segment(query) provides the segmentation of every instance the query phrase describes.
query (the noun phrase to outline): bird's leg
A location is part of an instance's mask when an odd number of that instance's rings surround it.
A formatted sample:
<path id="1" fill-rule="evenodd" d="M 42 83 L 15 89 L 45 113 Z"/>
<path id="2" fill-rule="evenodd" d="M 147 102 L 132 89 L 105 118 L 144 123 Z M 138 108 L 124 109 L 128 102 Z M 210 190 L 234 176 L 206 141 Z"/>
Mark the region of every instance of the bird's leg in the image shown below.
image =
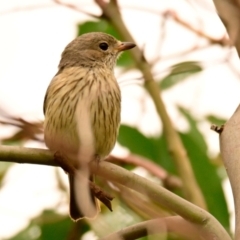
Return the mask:
<path id="1" fill-rule="evenodd" d="M 109 194 L 107 193 L 98 186 L 93 182 L 90 181 L 90 186 L 91 190 L 95 197 L 101 201 L 110 211 L 114 211 L 112 209 L 111 201 L 113 200 L 113 197 Z"/>
<path id="2" fill-rule="evenodd" d="M 94 183 L 95 182 L 90 181 L 90 186 L 91 190 L 95 197 L 101 201 L 110 211 L 114 211 L 112 209 L 111 201 L 113 200 L 113 197 L 111 195 L 104 191 Z M 98 166 L 101 160 L 100 156 L 97 153 L 94 157 L 95 158 L 92 160 L 97 162 L 97 166 Z"/>
<path id="3" fill-rule="evenodd" d="M 101 159 L 99 155 L 97 154 L 95 154 L 93 161 L 96 161 L 98 165 L 100 163 Z"/>
<path id="4" fill-rule="evenodd" d="M 98 199 L 111 211 L 112 211 L 112 207 L 111 202 L 113 199 L 113 197 L 109 194 L 104 191 L 93 182 L 89 180 L 89 184 L 92 194 Z M 58 151 L 54 153 L 54 159 L 59 165 L 66 173 L 73 174 L 77 167 L 73 164 L 70 163 L 73 161 L 67 161 L 66 157 Z M 97 154 L 96 157 L 94 160 L 97 160 L 98 164 L 100 162 L 100 158 Z"/>

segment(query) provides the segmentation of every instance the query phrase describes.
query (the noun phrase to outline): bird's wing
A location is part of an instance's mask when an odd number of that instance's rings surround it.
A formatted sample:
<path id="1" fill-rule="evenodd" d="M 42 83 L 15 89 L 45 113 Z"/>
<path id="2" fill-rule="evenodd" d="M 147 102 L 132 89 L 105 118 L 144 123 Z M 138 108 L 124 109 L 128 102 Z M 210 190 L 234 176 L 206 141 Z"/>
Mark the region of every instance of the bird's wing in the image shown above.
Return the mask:
<path id="1" fill-rule="evenodd" d="M 44 99 L 43 108 L 43 110 L 44 116 L 46 111 L 47 105 L 47 101 L 49 92 L 49 88 L 51 84 L 50 84 L 47 89 Z M 51 81 L 53 81 L 53 79 L 61 73 L 63 69 L 61 67 L 59 70 Z"/>

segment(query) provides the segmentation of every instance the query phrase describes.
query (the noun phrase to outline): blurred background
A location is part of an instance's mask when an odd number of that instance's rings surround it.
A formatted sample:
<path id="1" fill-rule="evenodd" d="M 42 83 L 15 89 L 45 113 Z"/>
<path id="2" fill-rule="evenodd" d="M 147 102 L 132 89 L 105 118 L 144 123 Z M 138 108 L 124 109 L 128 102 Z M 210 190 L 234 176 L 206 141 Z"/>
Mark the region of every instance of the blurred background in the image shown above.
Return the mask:
<path id="1" fill-rule="evenodd" d="M 229 47 L 226 32 L 216 12 L 211 0 L 170 0 L 166 1 L 144 0 L 118 0 L 124 22 L 152 68 L 152 72 L 157 82 L 168 113 L 175 128 L 179 133 L 189 156 L 195 176 L 205 198 L 209 212 L 214 215 L 228 231 L 233 231 L 233 207 L 231 193 L 226 173 L 219 154 L 218 134 L 210 130 L 211 123 L 222 125 L 231 115 L 239 104 L 240 77 L 239 62 L 235 49 Z M 67 1 L 29 0 L 1 0 L 0 5 L 0 134 L 1 144 L 45 148 L 42 132 L 43 112 L 43 101 L 47 86 L 56 72 L 62 51 L 69 42 L 77 36 L 86 32 L 99 31 L 109 33 L 122 40 L 117 32 L 106 19 L 94 17 L 101 15 L 101 10 L 95 2 L 90 0 Z M 68 216 L 68 201 L 67 176 L 60 168 L 25 164 L 15 164 L 0 162 L 0 239 L 12 239 L 16 240 L 31 239 L 94 239 L 146 219 L 153 218 L 153 206 L 141 211 L 131 201 L 128 192 L 115 190 L 103 179 L 96 180 L 100 185 L 112 192 L 114 196 L 112 214 L 103 205 L 101 214 L 93 221 L 71 222 Z M 126 168 L 161 184 L 182 197 L 181 180 L 178 176 L 176 168 L 168 152 L 162 130 L 162 125 L 151 98 L 143 86 L 143 79 L 129 53 L 125 53 L 120 57 L 115 73 L 122 92 L 122 123 L 117 144 L 112 153 L 118 164 Z M 161 174 L 157 175 L 151 168 L 144 167 L 147 161 L 157 165 Z M 159 212 L 164 216 L 170 214 L 159 206 Z M 183 239 L 171 233 L 168 239 Z M 167 182 L 167 177 L 173 181 Z"/>

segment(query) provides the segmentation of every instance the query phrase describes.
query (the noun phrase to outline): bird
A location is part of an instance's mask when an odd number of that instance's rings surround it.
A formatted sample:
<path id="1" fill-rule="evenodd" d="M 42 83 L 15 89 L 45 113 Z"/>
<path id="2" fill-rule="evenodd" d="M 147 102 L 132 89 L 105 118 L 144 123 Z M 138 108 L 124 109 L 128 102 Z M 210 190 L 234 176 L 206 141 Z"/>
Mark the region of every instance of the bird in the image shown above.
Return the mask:
<path id="1" fill-rule="evenodd" d="M 71 166 L 74 170 L 68 172 L 70 188 L 70 205 L 69 209 L 70 216 L 73 221 L 77 221 L 83 218 L 94 218 L 100 210 L 96 200 L 89 187 L 89 178 L 92 182 L 93 178 L 89 170 L 88 164 L 92 161 L 102 161 L 107 157 L 115 145 L 120 124 L 121 104 L 121 94 L 120 89 L 114 74 L 114 68 L 118 58 L 123 51 L 134 48 L 136 45 L 131 42 L 122 42 L 110 35 L 102 32 L 89 32 L 81 35 L 68 44 L 63 51 L 56 75 L 53 78 L 48 87 L 45 95 L 43 108 L 45 117 L 44 124 L 44 138 L 46 146 L 54 153 L 58 153 L 63 156 L 62 160 L 65 166 Z"/>

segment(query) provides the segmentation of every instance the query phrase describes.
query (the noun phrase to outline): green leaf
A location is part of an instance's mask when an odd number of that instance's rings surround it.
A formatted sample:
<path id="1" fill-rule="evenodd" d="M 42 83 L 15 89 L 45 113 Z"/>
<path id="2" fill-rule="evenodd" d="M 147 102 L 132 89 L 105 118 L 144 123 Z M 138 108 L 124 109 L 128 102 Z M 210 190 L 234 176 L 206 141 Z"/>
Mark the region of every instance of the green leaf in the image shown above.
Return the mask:
<path id="1" fill-rule="evenodd" d="M 222 187 L 222 180 L 218 173 L 218 168 L 212 164 L 210 159 L 207 154 L 207 146 L 203 136 L 200 132 L 197 127 L 197 122 L 187 111 L 182 108 L 178 108 L 181 112 L 186 118 L 190 126 L 190 129 L 188 133 L 180 134 L 182 140 L 187 152 L 191 162 L 192 167 L 198 183 L 204 195 L 208 208 L 209 212 L 217 218 L 226 229 L 229 229 L 229 215 L 225 198 Z"/>
<path id="2" fill-rule="evenodd" d="M 168 148 L 166 139 L 164 135 L 161 135 L 157 140 L 156 147 L 157 145 L 158 157 L 158 161 L 160 165 L 170 173 L 173 174 L 177 174 L 176 167 L 170 154 L 169 155 L 169 150 Z"/>
<path id="3" fill-rule="evenodd" d="M 136 128 L 124 125 L 121 125 L 120 128 L 118 137 L 118 141 L 122 146 L 127 147 L 130 151 L 130 152 L 147 158 L 162 166 L 164 168 L 169 172 L 175 174 L 176 174 L 176 169 L 168 150 L 166 140 L 163 136 L 161 136 L 157 138 L 153 138 L 147 137 L 144 135 L 137 129 Z"/>
<path id="4" fill-rule="evenodd" d="M 176 84 L 181 82 L 191 75 L 199 72 L 202 71 L 202 67 L 200 66 L 198 62 L 192 61 L 188 61 L 177 64 L 176 64 L 171 67 L 171 71 L 166 77 L 161 80 L 160 85 L 161 89 L 164 90 L 165 90 L 175 85 Z"/>
<path id="5" fill-rule="evenodd" d="M 204 195 L 208 208 L 209 212 L 218 219 L 223 226 L 229 231 L 229 215 L 226 202 L 221 183 L 221 179 L 217 172 L 217 168 L 212 164 L 206 152 L 203 152 L 199 146 L 189 134 L 181 134 L 181 138 L 186 148 L 189 157 L 198 183 Z"/>
<path id="6" fill-rule="evenodd" d="M 12 240 L 32 240 L 30 239 L 39 240 L 43 240 L 56 239 L 61 240 L 70 239 L 70 233 L 73 239 L 79 239 L 85 232 L 89 230 L 89 228 L 84 221 L 73 223 L 69 217 L 70 216 L 63 216 L 58 214 L 51 210 L 45 210 L 41 215 L 36 218 L 32 220 L 28 227 L 12 238 Z"/>
<path id="7" fill-rule="evenodd" d="M 101 19 L 97 21 L 88 21 L 78 25 L 78 36 L 89 32 L 103 32 L 109 34 L 113 36 L 117 39 L 121 40 L 121 36 L 120 35 L 112 25 L 112 24 L 107 21 L 103 19 Z M 131 57 L 129 52 L 127 51 L 122 54 L 121 55 L 117 62 L 117 65 L 123 67 L 129 66 L 133 66 L 134 64 L 134 62 Z"/>
<path id="8" fill-rule="evenodd" d="M 227 120 L 213 115 L 208 115 L 207 117 L 206 115 L 206 119 L 212 124 L 215 124 L 219 126 L 224 125 Z"/>
<path id="9" fill-rule="evenodd" d="M 129 126 L 123 125 L 121 125 L 120 128 L 118 138 L 118 142 L 123 146 L 128 148 L 131 152 L 145 157 L 151 159 L 155 161 L 157 161 L 159 156 L 158 151 L 156 145 L 156 139 L 146 137 L 139 131 L 135 128 Z"/>
<path id="10" fill-rule="evenodd" d="M 197 126 L 197 122 L 196 119 L 193 118 L 187 110 L 181 107 L 178 107 L 179 110 L 184 116 L 188 122 L 190 127 L 190 129 L 188 133 L 189 137 L 191 137 L 192 140 L 198 144 L 199 150 L 200 148 L 202 152 L 206 152 L 207 150 L 207 145 L 203 136 L 199 130 Z"/>
<path id="11" fill-rule="evenodd" d="M 7 162 L 0 162 L 0 189 L 2 186 L 2 181 L 5 176 L 5 173 L 6 175 L 8 169 L 13 165 L 13 163 Z"/>

